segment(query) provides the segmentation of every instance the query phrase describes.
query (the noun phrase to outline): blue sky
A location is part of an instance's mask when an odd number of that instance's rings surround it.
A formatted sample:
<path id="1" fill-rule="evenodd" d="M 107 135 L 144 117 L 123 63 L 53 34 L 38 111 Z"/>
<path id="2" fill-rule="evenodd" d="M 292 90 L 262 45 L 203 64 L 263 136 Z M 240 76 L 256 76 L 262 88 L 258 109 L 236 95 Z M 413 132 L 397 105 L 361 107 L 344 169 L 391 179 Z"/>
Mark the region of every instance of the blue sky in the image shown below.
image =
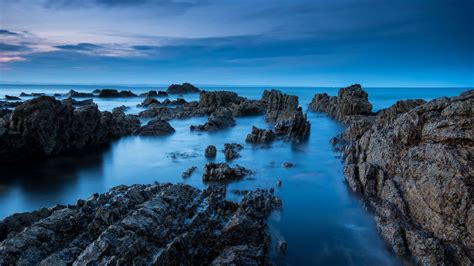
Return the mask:
<path id="1" fill-rule="evenodd" d="M 332 1 L 262 0 L 61 0 L 0 0 L 0 82 L 24 82 L 94 84 L 166 84 L 186 81 L 199 84 L 308 86 L 342 86 L 356 82 L 368 86 L 460 86 L 467 87 L 474 86 L 473 0 L 446 0 L 336 0 Z"/>

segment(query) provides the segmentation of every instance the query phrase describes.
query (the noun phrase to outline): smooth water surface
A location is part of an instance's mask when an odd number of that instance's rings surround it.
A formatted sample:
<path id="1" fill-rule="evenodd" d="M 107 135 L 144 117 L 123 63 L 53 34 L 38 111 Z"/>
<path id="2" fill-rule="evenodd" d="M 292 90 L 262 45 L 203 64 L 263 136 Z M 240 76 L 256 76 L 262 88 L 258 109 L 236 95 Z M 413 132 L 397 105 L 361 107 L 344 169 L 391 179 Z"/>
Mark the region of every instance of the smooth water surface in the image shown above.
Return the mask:
<path id="1" fill-rule="evenodd" d="M 203 167 L 208 161 L 203 155 L 206 145 L 214 144 L 219 150 L 216 162 L 224 162 L 223 143 L 235 142 L 244 145 L 240 158 L 230 162 L 253 170 L 254 174 L 243 180 L 228 184 L 228 198 L 236 201 L 240 197 L 231 190 L 263 188 L 274 188 L 276 194 L 283 200 L 283 210 L 272 214 L 269 221 L 273 245 L 282 238 L 288 242 L 288 251 L 286 255 L 278 255 L 272 245 L 271 256 L 276 265 L 396 265 L 401 263 L 386 247 L 377 233 L 372 216 L 363 207 L 357 196 L 351 194 L 343 180 L 341 159 L 328 142 L 330 138 L 343 130 L 342 126 L 322 114 L 307 113 L 311 124 L 311 134 L 307 142 L 295 144 L 278 141 L 268 145 L 255 145 L 245 144 L 245 138 L 253 126 L 270 128 L 262 116 L 237 118 L 235 127 L 217 132 L 190 132 L 189 125 L 204 123 L 205 117 L 170 121 L 176 130 L 175 134 L 165 137 L 125 137 L 116 141 L 108 148 L 98 153 L 80 157 L 65 157 L 34 162 L 18 167 L 11 167 L 1 170 L 0 187 L 0 218 L 19 212 L 29 211 L 58 204 L 68 204 L 97 192 L 101 193 L 116 185 L 125 184 L 160 182 L 185 183 L 200 188 L 207 186 L 201 180 Z M 458 95 L 464 89 L 368 88 L 368 93 L 375 110 L 387 107 L 399 99 L 420 98 L 428 100 L 438 97 Z M 100 87 L 86 86 L 0 86 L 0 99 L 5 95 L 19 95 L 21 91 L 30 92 L 64 93 L 71 89 L 88 92 Z M 337 95 L 337 88 L 277 88 L 287 93 L 299 96 L 301 106 L 305 108 L 315 93 L 326 92 L 331 95 Z M 94 98 L 96 102 L 103 111 L 122 105 L 133 107 L 127 112 L 134 113 L 141 111 L 136 106 L 144 98 L 104 99 Z M 264 87 L 213 88 L 207 90 L 225 89 L 234 91 L 243 96 L 255 99 L 260 98 Z M 183 179 L 180 174 L 192 165 L 199 168 L 190 178 Z M 122 87 L 118 89 L 130 89 L 137 93 L 159 88 L 132 88 Z M 294 163 L 296 167 L 285 169 L 281 164 L 286 161 Z M 198 95 L 185 95 L 186 100 L 196 100 Z M 282 188 L 277 187 L 277 180 L 282 180 Z"/>

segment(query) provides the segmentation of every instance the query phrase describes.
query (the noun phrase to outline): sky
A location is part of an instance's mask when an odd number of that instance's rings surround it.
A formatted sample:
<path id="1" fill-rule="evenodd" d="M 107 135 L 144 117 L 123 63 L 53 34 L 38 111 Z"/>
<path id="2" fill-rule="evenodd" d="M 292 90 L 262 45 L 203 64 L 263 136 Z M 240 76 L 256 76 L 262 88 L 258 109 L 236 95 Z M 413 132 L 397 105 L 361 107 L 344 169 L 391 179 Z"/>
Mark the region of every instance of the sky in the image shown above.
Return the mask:
<path id="1" fill-rule="evenodd" d="M 57 84 L 164 84 L 188 82 L 199 84 L 296 86 L 327 86 L 336 87 L 357 83 L 373 87 L 474 87 L 474 0 L 310 0 L 55 0 L 0 0 L 0 83 L 15 82 Z"/>

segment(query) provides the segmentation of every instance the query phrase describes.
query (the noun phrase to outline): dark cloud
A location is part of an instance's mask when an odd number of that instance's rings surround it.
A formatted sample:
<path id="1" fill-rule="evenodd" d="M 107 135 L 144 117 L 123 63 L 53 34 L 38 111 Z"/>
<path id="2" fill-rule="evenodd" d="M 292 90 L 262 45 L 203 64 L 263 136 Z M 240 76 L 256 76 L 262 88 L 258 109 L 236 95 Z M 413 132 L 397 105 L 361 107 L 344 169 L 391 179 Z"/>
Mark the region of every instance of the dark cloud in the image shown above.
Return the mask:
<path id="1" fill-rule="evenodd" d="M 26 51 L 30 50 L 30 48 L 26 46 L 20 45 L 16 45 L 0 43 L 0 52 L 19 52 Z"/>
<path id="2" fill-rule="evenodd" d="M 80 44 L 70 45 L 63 45 L 53 46 L 59 49 L 65 50 L 78 51 L 92 51 L 103 48 L 105 47 L 99 45 L 88 43 L 78 43 Z"/>
<path id="3" fill-rule="evenodd" d="M 11 35 L 15 36 L 19 34 L 11 31 L 10 31 L 2 29 L 0 29 L 0 35 Z"/>
<path id="4" fill-rule="evenodd" d="M 195 6 L 207 2 L 206 0 L 174 1 L 176 0 L 47 0 L 44 5 L 48 8 L 52 8 L 56 9 L 63 8 L 86 8 L 101 7 L 110 8 L 131 7 L 135 7 L 146 6 L 146 5 L 165 8 L 174 7 L 181 8 L 185 8 Z"/>

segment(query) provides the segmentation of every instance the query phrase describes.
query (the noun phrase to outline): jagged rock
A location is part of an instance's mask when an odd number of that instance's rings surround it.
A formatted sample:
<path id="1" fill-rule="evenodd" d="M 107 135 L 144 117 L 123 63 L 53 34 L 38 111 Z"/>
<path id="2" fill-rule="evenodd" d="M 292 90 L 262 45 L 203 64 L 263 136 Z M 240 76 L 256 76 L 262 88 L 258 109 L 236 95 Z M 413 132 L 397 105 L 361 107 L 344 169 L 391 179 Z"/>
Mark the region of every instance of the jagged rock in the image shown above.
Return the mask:
<path id="1" fill-rule="evenodd" d="M 212 181 L 229 181 L 241 179 L 245 176 L 251 174 L 251 171 L 241 166 L 237 165 L 233 168 L 226 163 L 214 163 L 210 162 L 205 165 L 204 172 L 202 177 L 203 181 L 207 182 Z"/>
<path id="2" fill-rule="evenodd" d="M 243 149 L 242 145 L 235 143 L 225 143 L 224 146 L 224 151 L 225 159 L 228 160 L 232 160 L 236 158 L 240 157 L 239 151 Z"/>
<path id="3" fill-rule="evenodd" d="M 187 103 L 188 102 L 184 99 L 182 98 L 178 98 L 175 100 L 165 99 L 162 103 L 162 105 L 182 105 Z"/>
<path id="4" fill-rule="evenodd" d="M 91 99 L 82 100 L 78 101 L 79 100 L 75 100 L 72 98 L 69 98 L 62 100 L 62 103 L 74 106 L 82 106 L 89 105 L 93 104 L 93 100 Z"/>
<path id="5" fill-rule="evenodd" d="M 140 94 L 140 96 L 145 97 L 167 97 L 168 95 L 169 94 L 164 91 L 158 91 L 158 92 L 155 90 L 151 90 L 151 91 L 144 93 Z"/>
<path id="6" fill-rule="evenodd" d="M 79 92 L 72 90 L 69 91 L 69 92 L 64 95 L 64 97 L 70 98 L 74 97 L 81 98 L 89 98 L 94 96 L 94 94 L 92 93 L 85 93 Z"/>
<path id="7" fill-rule="evenodd" d="M 254 126 L 253 125 L 251 133 L 248 134 L 246 138 L 246 142 L 255 143 L 267 143 L 273 141 L 275 138 L 275 133 L 271 130 L 260 129 Z"/>
<path id="8" fill-rule="evenodd" d="M 140 112 L 138 116 L 145 118 L 154 118 L 163 120 L 178 119 L 183 119 L 191 117 L 210 115 L 210 111 L 206 108 L 199 108 L 197 100 L 191 102 L 185 103 L 181 105 L 174 107 L 156 105 L 152 104 L 153 105 L 148 106 L 147 110 Z"/>
<path id="9" fill-rule="evenodd" d="M 326 93 L 320 94 L 316 94 L 313 98 L 309 106 L 310 110 L 318 112 L 325 112 L 331 117 L 340 122 L 349 123 L 354 116 L 363 115 L 372 115 L 372 106 L 368 100 L 368 95 L 359 84 L 355 84 L 348 87 L 340 89 L 337 96 L 330 97 Z"/>
<path id="10" fill-rule="evenodd" d="M 0 265 L 22 264 L 26 265 L 92 265 L 113 264 L 130 265 L 134 264 L 175 265 L 205 265 L 239 261 L 248 264 L 267 264 L 266 257 L 269 245 L 266 221 L 272 210 L 281 207 L 281 201 L 266 190 L 257 190 L 246 193 L 238 204 L 225 200 L 226 191 L 224 187 L 211 186 L 202 191 L 187 185 L 156 184 L 150 185 L 118 186 L 103 194 L 95 194 L 86 200 L 78 200 L 76 204 L 35 212 L 16 215 L 22 217 L 9 217 L 0 223 L 3 238 L 0 244 Z"/>
<path id="11" fill-rule="evenodd" d="M 113 138 L 131 134 L 141 124 L 137 116 L 127 116 L 122 112 L 100 112 L 95 104 L 85 106 L 75 109 L 70 105 L 61 103 L 53 97 L 42 96 L 25 102 L 13 111 L 7 126 L 7 130 L 0 139 L 0 158 L 5 162 L 37 156 L 39 157 L 56 155 L 68 153 L 73 153 L 95 149 L 109 143 Z"/>
<path id="12" fill-rule="evenodd" d="M 265 109 L 266 109 L 265 103 L 260 100 L 249 100 L 245 99 L 238 104 L 235 103 L 231 106 L 233 111 L 234 116 L 247 116 L 260 115 L 265 113 Z"/>
<path id="13" fill-rule="evenodd" d="M 229 108 L 224 107 L 220 107 L 214 112 L 209 116 L 208 120 L 205 124 L 196 126 L 191 126 L 190 128 L 191 130 L 204 131 L 213 131 L 226 128 L 231 127 L 235 125 L 235 121 L 233 117 L 232 112 Z"/>
<path id="14" fill-rule="evenodd" d="M 377 116 L 358 120 L 352 123 L 342 135 L 347 144 L 343 151 L 345 177 L 351 189 L 362 194 L 375 211 L 377 225 L 384 238 L 398 255 L 410 255 L 420 265 L 474 265 L 474 209 L 472 193 L 474 161 L 472 157 L 474 153 L 474 89 L 452 98 L 441 98 L 425 103 L 420 100 L 399 101 L 390 108 L 378 112 Z M 359 105 L 365 108 L 352 108 L 368 114 L 368 104 Z"/>
<path id="15" fill-rule="evenodd" d="M 152 97 L 148 96 L 147 99 L 146 97 L 142 103 L 137 105 L 137 107 L 147 107 L 153 104 L 160 104 L 160 102 L 156 99 Z"/>
<path id="16" fill-rule="evenodd" d="M 180 85 L 178 84 L 173 84 L 169 86 L 166 92 L 169 94 L 179 94 L 194 93 L 198 93 L 200 90 L 196 87 L 193 85 L 189 83 L 184 83 Z"/>
<path id="17" fill-rule="evenodd" d="M 114 89 L 103 89 L 99 91 L 98 97 L 105 97 L 103 98 L 112 97 L 137 97 L 137 95 L 130 91 L 125 91 L 123 90 L 119 92 L 118 90 Z"/>
<path id="18" fill-rule="evenodd" d="M 194 172 L 194 171 L 198 168 L 194 166 L 192 167 L 191 167 L 182 173 L 182 177 L 185 178 L 189 178 Z"/>
<path id="19" fill-rule="evenodd" d="M 21 98 L 14 96 L 5 95 L 5 99 L 9 101 L 21 101 Z"/>
<path id="20" fill-rule="evenodd" d="M 267 122 L 275 122 L 289 119 L 293 116 L 296 111 L 298 107 L 298 97 L 293 95 L 288 95 L 281 92 L 277 90 L 270 90 L 272 91 L 265 90 L 262 96 L 262 100 L 266 105 L 266 112 L 265 117 Z"/>
<path id="21" fill-rule="evenodd" d="M 135 133 L 136 135 L 147 136 L 156 136 L 167 135 L 171 134 L 175 132 L 175 129 L 167 122 L 163 120 L 150 120 L 146 125 L 141 127 Z"/>
<path id="22" fill-rule="evenodd" d="M 20 95 L 20 97 L 36 97 L 43 96 L 46 94 L 42 93 L 33 93 L 27 94 L 29 93 L 22 92 Z"/>
<path id="23" fill-rule="evenodd" d="M 215 146 L 214 145 L 210 145 L 206 147 L 205 152 L 205 157 L 210 158 L 215 158 L 217 153 L 217 150 Z"/>
<path id="24" fill-rule="evenodd" d="M 311 126 L 307 118 L 306 114 L 303 114 L 301 107 L 298 107 L 296 111 L 290 116 L 285 118 L 280 118 L 274 126 L 276 135 L 285 135 L 288 140 L 295 142 L 299 142 L 306 139 L 309 135 Z"/>
<path id="25" fill-rule="evenodd" d="M 198 95 L 200 96 L 199 103 L 199 107 L 201 108 L 205 107 L 212 108 L 225 107 L 229 107 L 233 104 L 240 104 L 243 100 L 243 98 L 239 96 L 234 92 L 228 91 L 203 91 Z"/>

